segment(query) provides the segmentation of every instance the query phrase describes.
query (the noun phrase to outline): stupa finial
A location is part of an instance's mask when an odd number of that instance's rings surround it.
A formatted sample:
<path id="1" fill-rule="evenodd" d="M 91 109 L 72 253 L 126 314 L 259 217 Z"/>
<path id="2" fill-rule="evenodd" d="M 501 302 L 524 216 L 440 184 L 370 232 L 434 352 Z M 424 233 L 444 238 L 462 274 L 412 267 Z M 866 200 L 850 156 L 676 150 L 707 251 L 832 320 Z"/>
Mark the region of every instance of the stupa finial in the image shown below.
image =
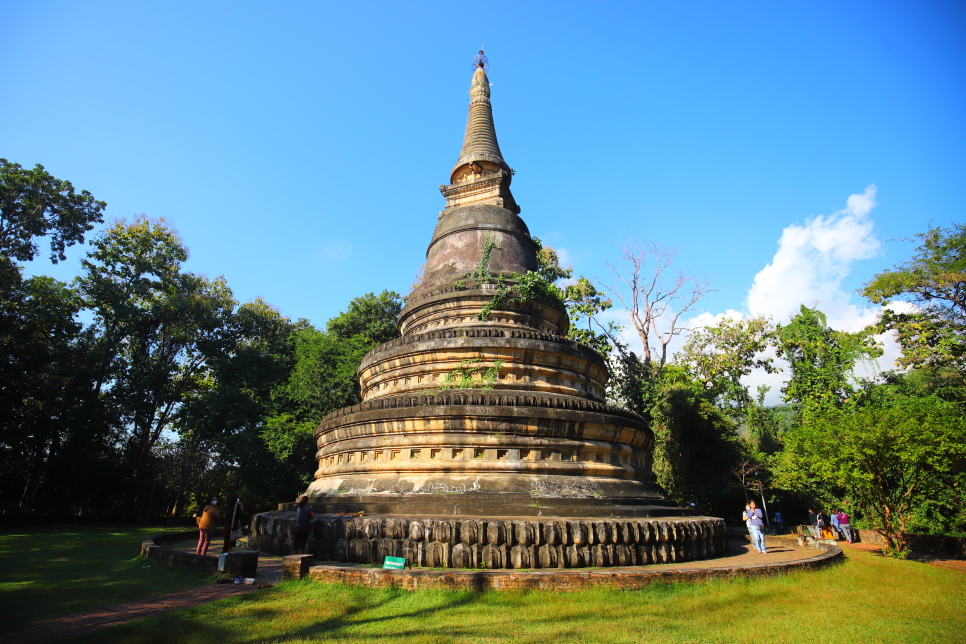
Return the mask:
<path id="1" fill-rule="evenodd" d="M 480 68 L 484 69 L 484 71 L 488 70 L 488 60 L 485 55 L 484 50 L 481 45 L 481 49 L 478 54 L 474 59 L 474 67 Z"/>
<path id="2" fill-rule="evenodd" d="M 458 171 L 471 164 L 491 164 L 502 169 L 509 169 L 502 156 L 495 131 L 490 100 L 490 85 L 486 72 L 488 61 L 482 49 L 475 59 L 476 67 L 471 81 L 469 111 L 463 144 L 459 157 L 451 173 L 451 182 L 455 182 Z"/>

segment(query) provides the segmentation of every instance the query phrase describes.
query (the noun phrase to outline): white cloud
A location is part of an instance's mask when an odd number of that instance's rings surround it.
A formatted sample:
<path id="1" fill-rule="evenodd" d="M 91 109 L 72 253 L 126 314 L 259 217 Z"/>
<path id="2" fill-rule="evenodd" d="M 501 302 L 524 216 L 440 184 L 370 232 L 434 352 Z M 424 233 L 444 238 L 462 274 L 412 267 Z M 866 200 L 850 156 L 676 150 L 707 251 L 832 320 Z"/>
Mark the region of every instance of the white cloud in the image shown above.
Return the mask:
<path id="1" fill-rule="evenodd" d="M 855 261 L 873 257 L 879 252 L 880 243 L 873 233 L 873 222 L 869 216 L 876 204 L 876 187 L 873 183 L 861 194 L 854 194 L 849 197 L 845 208 L 827 216 L 819 215 L 802 224 L 793 224 L 785 228 L 779 241 L 779 248 L 771 262 L 756 275 L 747 297 L 747 308 L 751 315 L 768 315 L 783 323 L 797 313 L 801 304 L 818 308 L 824 312 L 833 328 L 851 331 L 860 330 L 875 319 L 878 308 L 856 306 L 851 300 L 853 296 L 840 288 Z"/>
<path id="2" fill-rule="evenodd" d="M 331 262 L 342 262 L 346 260 L 350 257 L 353 247 L 340 240 L 330 242 L 322 248 L 321 253 L 323 258 Z"/>
<path id="3" fill-rule="evenodd" d="M 849 195 L 845 208 L 826 216 L 820 215 L 809 220 L 803 225 L 793 224 L 783 230 L 778 249 L 771 262 L 757 274 L 747 296 L 746 305 L 750 314 L 771 316 L 776 322 L 786 322 L 797 313 L 801 304 L 817 308 L 826 314 L 829 326 L 838 330 L 856 332 L 877 320 L 881 307 L 856 304 L 854 294 L 842 290 L 842 282 L 850 273 L 855 262 L 877 256 L 881 245 L 873 232 L 873 222 L 870 216 L 876 205 L 876 185 L 870 184 L 862 194 Z M 883 345 L 884 355 L 877 360 L 858 362 L 855 371 L 856 377 L 873 378 L 884 370 L 893 369 L 901 351 L 892 334 L 885 334 L 876 337 Z M 786 363 L 779 359 L 776 364 L 784 369 L 779 374 L 753 373 L 746 379 L 753 392 L 762 383 L 772 388 L 765 400 L 769 404 L 780 403 L 780 389 L 791 375 Z"/>
<path id="4" fill-rule="evenodd" d="M 862 193 L 849 196 L 844 208 L 829 215 L 819 215 L 801 224 L 792 224 L 783 230 L 775 256 L 755 277 L 747 295 L 744 312 L 730 309 L 720 313 L 703 312 L 688 320 L 691 328 L 713 325 L 725 318 L 737 320 L 764 315 L 784 324 L 797 313 L 801 305 L 816 307 L 826 314 L 829 325 L 835 329 L 853 332 L 860 330 L 876 320 L 882 307 L 863 305 L 855 294 L 842 290 L 842 282 L 850 273 L 855 262 L 877 256 L 881 245 L 874 234 L 871 214 L 876 206 L 876 186 L 872 183 Z M 901 351 L 892 334 L 885 334 L 876 338 L 883 343 L 884 355 L 876 361 L 865 361 L 856 365 L 856 377 L 872 378 L 885 370 L 893 369 Z M 760 384 L 770 386 L 765 404 L 781 403 L 780 390 L 791 374 L 784 360 L 775 360 L 775 366 L 782 369 L 776 374 L 754 371 L 744 380 L 753 393 Z M 620 323 L 624 328 L 623 339 L 633 350 L 640 352 L 641 344 L 630 322 L 629 312 L 622 309 L 610 309 L 602 318 Z M 676 352 L 683 346 L 684 338 L 677 338 L 670 348 Z M 912 306 L 898 302 L 895 307 Z"/>

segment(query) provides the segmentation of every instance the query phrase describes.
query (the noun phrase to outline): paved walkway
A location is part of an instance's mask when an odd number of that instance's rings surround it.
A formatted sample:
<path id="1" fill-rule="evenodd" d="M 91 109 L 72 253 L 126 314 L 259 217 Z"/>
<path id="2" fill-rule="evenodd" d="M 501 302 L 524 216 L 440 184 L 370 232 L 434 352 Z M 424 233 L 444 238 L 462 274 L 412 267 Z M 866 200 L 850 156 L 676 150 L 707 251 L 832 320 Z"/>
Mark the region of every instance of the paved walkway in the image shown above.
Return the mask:
<path id="1" fill-rule="evenodd" d="M 229 584 L 210 584 L 200 588 L 129 602 L 107 606 L 102 608 L 21 625 L 16 627 L 0 630 L 0 641 L 9 644 L 39 644 L 138 620 L 173 611 L 191 607 L 227 597 L 240 595 L 257 590 L 257 586 Z"/>

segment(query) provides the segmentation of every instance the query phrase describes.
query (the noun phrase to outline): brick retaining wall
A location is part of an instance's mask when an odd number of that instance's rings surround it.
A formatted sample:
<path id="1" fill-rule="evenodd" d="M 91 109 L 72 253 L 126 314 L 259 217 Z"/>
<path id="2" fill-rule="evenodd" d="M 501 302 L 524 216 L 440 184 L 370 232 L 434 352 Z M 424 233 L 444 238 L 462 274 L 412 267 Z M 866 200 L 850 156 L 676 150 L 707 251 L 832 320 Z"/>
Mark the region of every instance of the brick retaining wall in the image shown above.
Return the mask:
<path id="1" fill-rule="evenodd" d="M 616 568 L 605 570 L 526 571 L 495 570 L 487 571 L 425 570 L 387 570 L 376 568 L 364 568 L 347 564 L 337 565 L 325 564 L 308 567 L 307 576 L 311 580 L 326 583 L 335 583 L 372 588 L 395 587 L 407 590 L 428 589 L 463 590 L 469 591 L 537 589 L 569 592 L 597 587 L 608 587 L 626 590 L 638 589 L 655 582 L 678 582 L 701 583 L 715 579 L 771 576 L 795 571 L 814 570 L 842 561 L 843 553 L 839 546 L 829 546 L 827 551 L 810 558 L 795 561 L 730 567 L 683 568 L 668 570 L 648 570 L 641 568 Z M 291 576 L 299 574 L 304 567 L 303 560 L 296 556 L 285 571 Z"/>

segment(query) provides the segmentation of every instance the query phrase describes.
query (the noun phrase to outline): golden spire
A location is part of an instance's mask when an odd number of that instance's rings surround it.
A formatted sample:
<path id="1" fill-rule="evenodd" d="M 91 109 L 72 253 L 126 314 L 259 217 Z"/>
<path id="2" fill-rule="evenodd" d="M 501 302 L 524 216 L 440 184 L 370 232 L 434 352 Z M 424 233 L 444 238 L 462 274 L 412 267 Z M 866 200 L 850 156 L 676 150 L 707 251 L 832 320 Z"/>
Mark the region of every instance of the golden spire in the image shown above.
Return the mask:
<path id="1" fill-rule="evenodd" d="M 495 131 L 490 100 L 490 84 L 485 70 L 486 60 L 482 49 L 477 57 L 477 67 L 473 75 L 470 91 L 470 101 L 468 118 L 462 148 L 458 159 L 451 173 L 451 182 L 457 182 L 457 171 L 464 167 L 477 162 L 487 162 L 508 170 L 507 165 L 502 156 Z"/>

